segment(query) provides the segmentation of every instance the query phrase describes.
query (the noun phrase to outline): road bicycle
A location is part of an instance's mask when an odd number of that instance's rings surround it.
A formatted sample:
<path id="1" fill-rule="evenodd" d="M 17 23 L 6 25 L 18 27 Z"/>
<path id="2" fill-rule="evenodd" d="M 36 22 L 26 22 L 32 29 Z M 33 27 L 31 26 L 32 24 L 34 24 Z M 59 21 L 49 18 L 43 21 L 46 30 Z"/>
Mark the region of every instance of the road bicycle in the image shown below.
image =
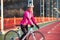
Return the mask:
<path id="1" fill-rule="evenodd" d="M 38 30 L 34 30 L 34 28 L 31 28 L 28 32 L 22 39 L 23 40 L 25 40 L 26 37 L 28 37 L 28 40 L 45 40 L 45 38 L 43 34 L 39 31 Z M 7 32 L 4 36 L 4 40 L 20 40 L 21 36 L 21 34 L 24 34 L 21 32 L 21 28 L 19 26 L 17 31 L 11 30 Z"/>

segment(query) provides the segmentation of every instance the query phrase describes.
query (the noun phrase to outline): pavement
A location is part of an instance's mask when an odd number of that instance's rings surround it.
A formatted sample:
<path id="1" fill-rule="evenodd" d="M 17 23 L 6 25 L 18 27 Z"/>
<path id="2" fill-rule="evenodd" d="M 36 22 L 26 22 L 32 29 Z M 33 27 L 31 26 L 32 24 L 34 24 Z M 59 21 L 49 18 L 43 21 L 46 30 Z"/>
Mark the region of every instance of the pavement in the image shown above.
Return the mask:
<path id="1" fill-rule="evenodd" d="M 42 32 L 45 38 L 45 40 L 60 40 L 60 21 L 58 22 L 56 22 L 52 24 L 46 26 L 38 30 L 38 31 Z"/>

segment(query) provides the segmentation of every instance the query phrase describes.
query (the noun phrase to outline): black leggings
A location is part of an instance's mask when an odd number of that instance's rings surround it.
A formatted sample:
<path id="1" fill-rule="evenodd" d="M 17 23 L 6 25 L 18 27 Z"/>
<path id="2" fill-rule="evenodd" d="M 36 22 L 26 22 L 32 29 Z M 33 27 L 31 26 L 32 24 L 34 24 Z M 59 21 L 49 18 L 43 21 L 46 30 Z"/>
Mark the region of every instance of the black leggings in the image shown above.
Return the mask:
<path id="1" fill-rule="evenodd" d="M 22 40 L 23 37 L 27 34 L 28 30 L 28 25 L 21 25 L 21 29 L 23 33 L 22 37 L 21 35 L 21 40 Z M 26 40 L 26 39 L 25 38 L 25 40 Z"/>

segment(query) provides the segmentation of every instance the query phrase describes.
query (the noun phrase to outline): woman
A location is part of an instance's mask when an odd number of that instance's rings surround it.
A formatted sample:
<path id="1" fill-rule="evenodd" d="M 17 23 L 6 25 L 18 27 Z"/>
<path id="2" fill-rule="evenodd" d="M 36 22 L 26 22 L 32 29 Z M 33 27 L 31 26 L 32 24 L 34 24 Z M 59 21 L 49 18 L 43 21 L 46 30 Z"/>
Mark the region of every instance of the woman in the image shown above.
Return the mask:
<path id="1" fill-rule="evenodd" d="M 21 30 L 22 30 L 24 34 L 22 35 L 21 39 L 25 36 L 28 31 L 28 25 L 31 25 L 29 26 L 34 27 L 34 25 L 33 25 L 34 23 L 39 30 L 39 27 L 35 21 L 33 14 L 33 7 L 28 7 L 26 11 L 24 13 L 23 18 L 20 25 L 21 25 Z"/>

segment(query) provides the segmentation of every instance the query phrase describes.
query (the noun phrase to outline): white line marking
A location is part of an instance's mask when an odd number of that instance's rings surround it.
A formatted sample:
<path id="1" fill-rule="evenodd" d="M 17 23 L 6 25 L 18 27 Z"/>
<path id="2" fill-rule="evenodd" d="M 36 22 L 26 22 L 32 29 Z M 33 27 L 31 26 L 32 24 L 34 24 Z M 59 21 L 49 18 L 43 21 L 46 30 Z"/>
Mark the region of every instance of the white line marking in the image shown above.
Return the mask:
<path id="1" fill-rule="evenodd" d="M 60 23 L 55 26 L 53 27 L 55 28 L 53 28 L 47 32 L 48 34 L 51 33 L 52 30 L 55 30 L 56 27 L 60 25 Z"/>
<path id="2" fill-rule="evenodd" d="M 43 36 L 42 38 L 39 40 L 43 40 Z"/>
<path id="3" fill-rule="evenodd" d="M 48 31 L 48 35 L 49 34 L 52 32 Z"/>

